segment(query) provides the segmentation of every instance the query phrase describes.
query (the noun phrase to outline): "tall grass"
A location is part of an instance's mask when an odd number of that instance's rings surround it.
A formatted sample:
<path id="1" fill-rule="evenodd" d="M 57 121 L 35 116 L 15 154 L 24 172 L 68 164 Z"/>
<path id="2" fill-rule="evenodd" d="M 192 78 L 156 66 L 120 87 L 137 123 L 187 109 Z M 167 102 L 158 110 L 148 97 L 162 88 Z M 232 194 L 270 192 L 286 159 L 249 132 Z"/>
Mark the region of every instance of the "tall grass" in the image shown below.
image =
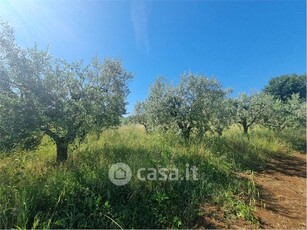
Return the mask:
<path id="1" fill-rule="evenodd" d="M 98 137 L 94 135 L 89 135 L 85 142 L 76 148 L 71 145 L 69 161 L 59 167 L 53 163 L 55 147 L 51 140 L 45 137 L 37 150 L 30 152 L 19 152 L 0 158 L 0 228 L 190 228 L 196 225 L 198 217 L 209 215 L 206 211 L 206 205 L 217 205 L 222 207 L 226 219 L 243 218 L 249 221 L 255 222 L 252 212 L 256 193 L 255 186 L 252 179 L 246 180 L 236 177 L 234 171 L 253 170 L 263 166 L 269 154 L 285 150 L 286 144 L 266 130 L 256 129 L 251 135 L 249 140 L 234 127 L 220 137 L 214 136 L 207 137 L 203 143 L 185 143 L 177 136 L 170 133 L 164 134 L 154 133 L 148 134 L 139 126 L 125 126 L 115 130 L 107 130 Z M 184 172 L 187 164 L 198 167 L 198 180 L 158 181 L 140 181 L 134 176 L 128 184 L 120 187 L 109 182 L 108 171 L 111 164 L 123 162 L 129 165 L 134 175 L 139 167 L 153 168 L 178 168 L 181 176 Z"/>

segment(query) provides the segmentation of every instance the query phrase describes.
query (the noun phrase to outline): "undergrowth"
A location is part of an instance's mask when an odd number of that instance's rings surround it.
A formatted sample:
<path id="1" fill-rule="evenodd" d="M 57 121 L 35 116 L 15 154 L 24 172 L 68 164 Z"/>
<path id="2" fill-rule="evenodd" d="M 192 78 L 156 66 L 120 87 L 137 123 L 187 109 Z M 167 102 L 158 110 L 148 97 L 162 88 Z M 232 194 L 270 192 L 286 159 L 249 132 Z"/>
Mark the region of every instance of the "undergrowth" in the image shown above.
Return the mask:
<path id="1" fill-rule="evenodd" d="M 207 214 L 204 208 L 207 204 L 223 207 L 226 219 L 242 218 L 251 222 L 256 222 L 253 213 L 254 203 L 257 193 L 252 178 L 245 180 L 236 176 L 235 172 L 246 171 L 254 171 L 263 167 L 270 154 L 290 151 L 291 145 L 287 141 L 264 129 L 256 128 L 247 138 L 235 126 L 220 136 L 208 136 L 200 143 L 185 143 L 175 135 L 170 133 L 163 134 L 153 133 L 148 134 L 139 126 L 125 126 L 115 130 L 107 130 L 98 137 L 91 134 L 81 145 L 71 146 L 69 159 L 66 163 L 59 166 L 54 163 L 55 146 L 49 138 L 44 137 L 40 146 L 34 151 L 29 152 L 17 151 L 9 155 L 2 155 L 0 161 L 0 228 L 158 228 L 190 228 L 194 227 L 199 217 Z M 151 168 L 178 168 L 181 176 L 185 173 L 186 164 L 198 167 L 198 180 L 159 181 L 137 180 L 136 172 L 140 167 Z M 128 164 L 132 170 L 133 176 L 130 182 L 124 186 L 116 186 L 109 181 L 108 172 L 110 165 L 120 162 Z"/>

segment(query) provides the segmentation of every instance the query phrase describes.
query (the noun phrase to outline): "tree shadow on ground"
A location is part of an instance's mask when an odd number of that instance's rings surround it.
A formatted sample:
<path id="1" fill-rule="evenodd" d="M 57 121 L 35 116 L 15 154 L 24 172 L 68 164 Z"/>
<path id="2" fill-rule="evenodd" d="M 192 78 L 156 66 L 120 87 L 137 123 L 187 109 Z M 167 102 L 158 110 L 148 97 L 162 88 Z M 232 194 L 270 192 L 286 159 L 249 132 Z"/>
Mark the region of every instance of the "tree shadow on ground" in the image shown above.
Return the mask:
<path id="1" fill-rule="evenodd" d="M 280 154 L 275 154 L 271 155 L 271 159 L 270 161 L 265 168 L 265 172 L 271 174 L 278 172 L 287 176 L 293 176 L 306 178 L 306 161 L 302 158 L 306 158 L 306 155 L 297 156 L 295 155 L 290 155 L 279 153 Z"/>
<path id="2" fill-rule="evenodd" d="M 256 213 L 262 228 L 302 228 L 302 226 L 306 226 L 306 205 L 304 206 L 306 202 L 306 154 L 301 154 L 289 155 L 280 153 L 278 154 L 272 154 L 271 157 L 263 171 L 256 174 L 255 179 L 256 185 L 259 192 L 260 196 L 256 203 L 257 210 Z"/>

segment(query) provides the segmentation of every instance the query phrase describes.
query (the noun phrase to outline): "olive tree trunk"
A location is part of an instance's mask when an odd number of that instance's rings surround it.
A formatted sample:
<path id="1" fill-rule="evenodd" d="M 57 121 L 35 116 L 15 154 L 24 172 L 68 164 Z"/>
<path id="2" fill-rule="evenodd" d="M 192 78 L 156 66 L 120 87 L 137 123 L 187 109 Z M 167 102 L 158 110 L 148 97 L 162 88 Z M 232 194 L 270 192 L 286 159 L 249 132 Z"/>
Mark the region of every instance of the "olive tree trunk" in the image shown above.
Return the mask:
<path id="1" fill-rule="evenodd" d="M 68 157 L 68 142 L 66 138 L 65 137 L 61 137 L 49 129 L 43 126 L 40 129 L 46 134 L 53 139 L 56 145 L 56 161 L 59 163 L 66 161 Z"/>
<path id="2" fill-rule="evenodd" d="M 62 140 L 58 140 L 57 142 L 56 140 L 56 161 L 59 163 L 61 163 L 67 160 L 68 156 L 68 144 L 67 142 Z"/>
<path id="3" fill-rule="evenodd" d="M 243 129 L 244 134 L 247 135 L 248 133 L 249 126 L 248 125 L 246 119 L 242 119 L 244 120 L 241 122 Z"/>

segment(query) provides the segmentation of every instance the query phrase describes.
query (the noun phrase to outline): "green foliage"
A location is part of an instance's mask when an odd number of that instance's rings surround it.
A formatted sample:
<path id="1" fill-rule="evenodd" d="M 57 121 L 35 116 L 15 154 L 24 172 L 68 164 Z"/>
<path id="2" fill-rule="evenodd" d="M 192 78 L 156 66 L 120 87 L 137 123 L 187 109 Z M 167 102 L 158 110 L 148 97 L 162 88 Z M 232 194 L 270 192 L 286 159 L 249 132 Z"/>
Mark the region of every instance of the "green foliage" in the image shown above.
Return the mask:
<path id="1" fill-rule="evenodd" d="M 268 157 L 273 154 L 289 151 L 291 147 L 282 137 L 269 130 L 257 127 L 250 133 L 250 140 L 235 126 L 224 132 L 222 136 L 213 135 L 207 138 L 204 144 L 184 144 L 173 134 L 145 133 L 142 128 L 135 126 L 123 127 L 119 130 L 107 130 L 97 139 L 96 135 L 89 136 L 79 149 L 75 150 L 72 156 L 65 164 L 60 166 L 60 170 L 52 164 L 52 154 L 54 147 L 51 140 L 45 137 L 38 149 L 30 154 L 25 152 L 1 158 L 0 169 L 1 174 L 0 183 L 0 228 L 151 228 L 191 228 L 199 215 L 207 215 L 203 205 L 217 205 L 221 206 L 226 218 L 243 218 L 252 222 L 256 221 L 253 215 L 254 203 L 257 193 L 252 175 L 249 180 L 237 178 L 233 172 L 256 170 L 264 166 Z M 177 167 L 182 173 L 186 163 L 197 166 L 199 170 L 199 181 L 174 181 L 170 182 L 152 181 L 140 181 L 134 178 L 124 187 L 117 187 L 108 180 L 108 167 L 115 162 L 124 162 L 128 164 L 134 173 L 140 167 Z"/>
<path id="2" fill-rule="evenodd" d="M 271 79 L 268 84 L 264 89 L 264 92 L 268 93 L 274 96 L 275 98 L 280 99 L 284 101 L 288 99 L 293 95 L 291 94 L 299 94 L 300 99 L 306 99 L 306 75 L 300 75 L 293 74 L 289 75 L 284 75 L 277 77 Z"/>
<path id="3" fill-rule="evenodd" d="M 136 120 L 142 124 L 146 123 L 154 129 L 167 130 L 171 129 L 180 133 L 185 139 L 189 139 L 191 133 L 194 132 L 201 136 L 207 131 L 212 130 L 213 125 L 219 126 L 220 130 L 222 127 L 222 122 L 218 122 L 223 120 L 225 114 L 219 114 L 222 116 L 218 116 L 220 110 L 220 106 L 223 102 L 227 92 L 222 89 L 220 83 L 214 79 L 209 79 L 202 75 L 196 75 L 192 73 L 181 75 L 181 80 L 178 86 L 172 86 L 166 82 L 162 78 L 158 78 L 154 85 L 151 88 L 149 96 L 145 102 L 137 104 L 135 110 Z"/>
<path id="4" fill-rule="evenodd" d="M 173 88 L 170 84 L 166 82 L 166 80 L 160 77 L 156 79 L 155 83 L 151 86 L 148 99 L 144 102 L 141 108 L 145 111 L 146 115 L 145 119 L 148 121 L 151 128 L 156 130 L 165 131 L 171 128 L 172 124 L 171 118 L 172 114 L 171 112 L 173 104 L 171 103 L 172 101 Z"/>
<path id="5" fill-rule="evenodd" d="M 199 215 L 205 215 L 202 211 L 205 204 L 222 206 L 226 216 L 233 216 L 242 217 L 251 221 L 255 221 L 252 217 L 254 190 L 253 184 L 239 178 L 231 173 L 232 167 L 229 161 L 225 161 L 216 151 L 222 151 L 211 147 L 207 150 L 207 145 L 196 144 L 184 145 L 174 134 L 145 133 L 143 129 L 134 126 L 124 127 L 119 130 L 107 130 L 97 139 L 96 135 L 89 136 L 79 149 L 74 151 L 71 158 L 63 165 L 55 167 L 52 163 L 52 152 L 55 148 L 50 140 L 45 137 L 38 149 L 30 154 L 26 152 L 1 158 L 0 169 L 0 228 L 146 228 L 191 228 L 194 224 Z M 177 167 L 180 173 L 184 173 L 187 163 L 198 167 L 199 181 L 139 181 L 135 177 L 124 187 L 115 186 L 108 180 L 108 169 L 110 165 L 118 162 L 124 162 L 128 164 L 134 173 L 140 167 Z M 242 141 L 237 139 L 237 145 Z"/>
<path id="6" fill-rule="evenodd" d="M 274 99 L 269 95 L 265 94 L 261 93 L 263 94 L 253 94 L 249 96 L 245 94 L 243 94 L 239 95 L 239 98 L 235 100 L 234 104 L 236 112 L 235 119 L 238 123 L 242 125 L 244 133 L 244 134 L 248 134 L 248 129 L 258 122 L 262 119 L 262 117 L 266 116 L 270 110 L 270 102 Z"/>
<path id="7" fill-rule="evenodd" d="M 132 116 L 132 120 L 136 123 L 140 124 L 144 126 L 147 131 L 148 129 L 149 121 L 149 117 L 146 110 L 146 104 L 143 102 L 137 102 L 134 108 L 133 114 Z"/>
<path id="8" fill-rule="evenodd" d="M 278 132 L 282 131 L 286 129 L 301 129 L 302 127 L 306 127 L 306 103 L 299 99 L 299 94 L 292 94 L 291 97 L 284 101 L 278 99 L 276 100 L 271 100 L 267 102 L 270 108 L 267 114 L 262 116 L 262 120 L 260 123 L 264 126 Z"/>
<path id="9" fill-rule="evenodd" d="M 261 128 L 258 126 L 252 131 L 250 133 L 249 138 L 241 132 L 238 126 L 232 126 L 229 130 L 225 131 L 222 136 L 217 136 L 213 135 L 208 137 L 204 140 L 206 146 L 210 151 L 219 161 L 217 162 L 232 170 L 236 171 L 247 170 L 251 170 L 256 171 L 263 168 L 266 164 L 267 159 L 271 154 L 275 154 L 284 152 L 288 152 L 291 148 L 288 143 L 283 139 L 273 132 L 267 129 Z"/>
<path id="10" fill-rule="evenodd" d="M 201 137 L 207 130 L 208 132 L 211 128 L 210 125 L 210 121 L 212 121 L 219 112 L 221 103 L 222 103 L 227 92 L 223 90 L 221 84 L 217 80 L 213 79 L 208 79 L 207 77 L 200 75 L 196 75 L 189 73 L 182 76 L 178 87 L 175 92 L 176 93 L 174 98 L 175 102 L 175 109 L 172 109 L 172 113 L 174 114 L 174 119 L 180 130 L 182 134 L 185 139 L 189 138 L 189 134 L 190 130 L 196 131 Z"/>
<path id="11" fill-rule="evenodd" d="M 298 151 L 302 153 L 307 153 L 306 144 L 306 139 L 307 141 L 306 134 L 306 128 L 304 127 L 299 127 L 301 128 L 293 129 L 285 129 L 281 132 L 277 132 L 277 134 L 276 135 L 282 140 L 286 142 L 291 149 Z"/>
<path id="12" fill-rule="evenodd" d="M 218 107 L 209 121 L 210 128 L 213 133 L 216 133 L 221 136 L 224 130 L 228 129 L 235 121 L 235 117 L 236 111 L 234 104 L 234 100 L 232 99 L 226 98 L 222 100 L 219 100 L 219 107 Z"/>
<path id="13" fill-rule="evenodd" d="M 121 125 L 126 125 L 133 124 L 133 117 L 131 116 L 127 116 L 129 117 L 123 117 L 119 120 L 121 120 Z"/>
<path id="14" fill-rule="evenodd" d="M 120 60 L 114 59 L 106 59 L 102 63 L 98 57 L 93 58 L 90 64 L 84 67 L 83 62 L 67 63 L 66 61 L 54 58 L 47 52 L 38 50 L 37 46 L 30 49 L 22 49 L 15 42 L 12 30 L 7 24 L 0 22 L 0 67 L 1 71 L 0 78 L 0 147 L 10 149 L 23 142 L 28 143 L 30 137 L 40 137 L 39 133 L 43 132 L 52 138 L 64 154 L 68 144 L 73 142 L 77 138 L 82 139 L 88 132 L 93 130 L 100 132 L 102 128 L 106 128 L 119 124 L 121 116 L 125 113 L 126 97 L 129 92 L 127 82 L 133 76 L 124 69 Z M 40 142 L 34 140 L 30 142 L 30 146 Z"/>
<path id="15" fill-rule="evenodd" d="M 271 129 L 277 131 L 287 128 L 295 129 L 306 125 L 305 113 L 306 109 L 306 103 L 301 100 L 298 94 L 294 94 L 286 100 L 277 99 L 267 93 L 255 93 L 250 95 L 242 94 L 236 99 L 226 98 L 228 91 L 222 90 L 220 83 L 213 79 L 209 79 L 201 75 L 196 75 L 189 73 L 182 76 L 178 86 L 173 86 L 168 83 L 162 78 L 158 78 L 153 86 L 151 87 L 149 97 L 143 102 L 137 102 L 132 119 L 137 123 L 144 125 L 147 130 L 171 131 L 181 135 L 186 139 L 190 139 L 192 133 L 195 138 L 200 140 L 209 132 L 216 133 L 222 136 L 222 132 L 233 124 L 238 123 L 242 126 L 244 134 L 248 134 L 249 130 L 256 125 L 262 125 Z"/>

